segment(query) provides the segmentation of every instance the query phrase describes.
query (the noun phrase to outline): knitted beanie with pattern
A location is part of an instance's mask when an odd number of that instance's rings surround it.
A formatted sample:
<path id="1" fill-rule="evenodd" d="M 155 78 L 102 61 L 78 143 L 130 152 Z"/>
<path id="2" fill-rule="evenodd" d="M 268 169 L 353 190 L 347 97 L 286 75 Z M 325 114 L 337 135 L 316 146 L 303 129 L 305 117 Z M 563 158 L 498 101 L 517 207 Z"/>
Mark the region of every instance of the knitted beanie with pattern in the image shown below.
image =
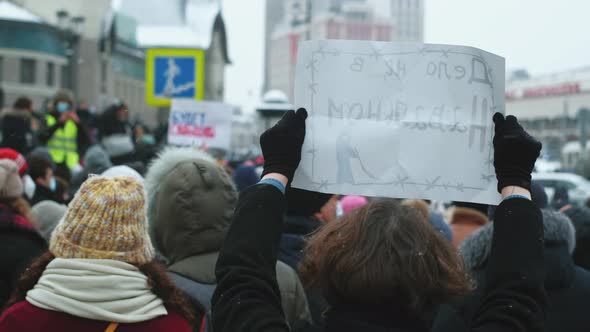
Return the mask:
<path id="1" fill-rule="evenodd" d="M 146 195 L 143 183 L 134 178 L 122 176 L 116 177 L 90 176 L 83 184 L 69 206 L 66 214 L 53 232 L 50 242 L 50 250 L 57 258 L 107 259 L 116 260 L 134 264 L 143 264 L 152 261 L 154 257 L 154 250 L 148 234 L 146 214 Z"/>

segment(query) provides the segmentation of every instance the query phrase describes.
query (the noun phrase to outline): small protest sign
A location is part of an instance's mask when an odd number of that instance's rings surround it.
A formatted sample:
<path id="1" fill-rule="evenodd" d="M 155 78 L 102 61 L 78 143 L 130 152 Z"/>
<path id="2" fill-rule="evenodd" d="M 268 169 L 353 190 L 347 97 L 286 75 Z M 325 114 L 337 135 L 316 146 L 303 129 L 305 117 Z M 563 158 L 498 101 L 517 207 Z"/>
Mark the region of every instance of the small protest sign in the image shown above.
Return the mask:
<path id="1" fill-rule="evenodd" d="M 232 107 L 226 104 L 214 102 L 204 102 L 182 99 L 173 99 L 169 120 L 168 137 L 168 143 L 172 145 L 189 146 L 203 146 L 230 150 L 231 134 Z"/>
<path id="2" fill-rule="evenodd" d="M 447 45 L 386 43 L 365 41 L 308 41 L 301 44 L 299 48 L 295 87 L 295 105 L 307 108 L 309 115 L 301 162 L 292 185 L 304 189 L 330 193 L 390 197 L 464 201 L 491 204 L 496 204 L 500 201 L 493 165 L 493 126 L 492 117 L 495 112 L 504 112 L 504 82 L 505 64 L 503 58 L 475 48 Z"/>

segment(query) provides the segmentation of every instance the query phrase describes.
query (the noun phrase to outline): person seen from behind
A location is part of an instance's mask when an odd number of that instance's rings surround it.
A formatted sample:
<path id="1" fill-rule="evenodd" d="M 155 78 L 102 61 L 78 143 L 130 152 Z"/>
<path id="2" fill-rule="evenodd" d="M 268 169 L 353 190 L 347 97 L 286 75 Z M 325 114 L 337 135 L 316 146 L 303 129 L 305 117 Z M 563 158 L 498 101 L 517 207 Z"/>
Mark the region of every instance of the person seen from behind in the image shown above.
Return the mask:
<path id="1" fill-rule="evenodd" d="M 168 272 L 177 285 L 196 303 L 201 303 L 209 312 L 211 299 L 217 282 L 215 275 L 215 265 L 234 212 L 238 194 L 230 177 L 223 168 L 217 165 L 212 157 L 201 151 L 190 148 L 168 148 L 161 153 L 150 166 L 145 179 L 149 200 L 148 218 L 153 241 L 156 248 L 168 261 Z M 281 298 L 282 308 L 288 322 L 293 326 L 311 320 L 304 291 L 296 272 L 284 263 L 276 262 L 276 276 Z M 211 331 L 211 322 L 207 321 L 205 331 Z"/>
<path id="2" fill-rule="evenodd" d="M 117 102 L 106 109 L 100 117 L 100 123 L 99 130 L 101 139 L 100 142 L 110 158 L 115 165 L 120 165 L 134 161 L 134 143 L 132 139 L 133 135 L 131 124 L 129 122 L 129 110 L 127 105 L 122 102 Z"/>
<path id="3" fill-rule="evenodd" d="M 60 331 L 64 332 L 85 331 L 147 332 L 174 331 L 187 332 L 200 324 L 203 309 L 193 307 L 167 276 L 163 267 L 154 260 L 154 252 L 147 230 L 145 190 L 141 182 L 131 177 L 114 177 L 92 176 L 84 183 L 69 206 L 65 216 L 52 233 L 49 250 L 33 263 L 22 276 L 18 286 L 12 294 L 0 319 L 0 331 Z"/>
<path id="4" fill-rule="evenodd" d="M 14 102 L 12 109 L 7 109 L 0 114 L 1 127 L 0 125 L 1 141 L 0 146 L 13 149 L 22 154 L 27 154 L 33 147 L 32 117 L 33 111 L 33 104 L 30 98 L 24 97 L 20 97 Z"/>
<path id="5" fill-rule="evenodd" d="M 0 298 L 0 308 L 8 299 L 9 295 L 16 287 L 19 276 L 35 258 L 43 253 L 47 249 L 47 244 L 38 231 L 36 221 L 32 214 L 28 202 L 23 198 L 24 190 L 23 183 L 18 173 L 18 166 L 14 161 L 7 159 L 0 159 L 0 253 Z"/>
<path id="6" fill-rule="evenodd" d="M 332 307 L 326 314 L 324 331 L 429 331 L 433 314 L 438 306 L 456 296 L 468 294 L 473 287 L 456 249 L 434 230 L 416 209 L 388 201 L 377 201 L 323 227 L 308 241 L 300 271 L 306 284 L 320 288 Z M 280 122 L 261 136 L 261 145 L 265 160 L 263 180 L 240 195 L 233 221 L 217 264 L 216 272 L 218 286 L 213 297 L 213 322 L 216 332 L 240 331 L 245 332 L 290 331 L 282 312 L 274 272 L 282 229 L 282 216 L 286 208 L 285 188 L 292 179 L 301 159 L 301 150 L 305 135 L 306 110 L 289 111 Z M 500 192 L 503 200 L 496 210 L 492 250 L 486 271 L 489 283 L 471 321 L 455 331 L 542 331 L 546 306 L 543 284 L 543 230 L 541 212 L 530 199 L 531 173 L 542 145 L 526 133 L 514 117 L 495 113 L 494 164 Z"/>
<path id="7" fill-rule="evenodd" d="M 463 202 L 454 202 L 451 211 L 451 215 L 449 224 L 453 234 L 453 243 L 457 248 L 462 243 L 464 239 L 472 233 L 488 223 L 488 205 L 475 203 Z"/>
<path id="8" fill-rule="evenodd" d="M 548 209 L 542 209 L 542 216 L 544 232 L 544 261 L 545 265 L 544 284 L 549 305 L 544 322 L 546 332 L 558 332 L 562 331 L 575 332 L 587 331 L 590 324 L 590 317 L 585 310 L 590 304 L 590 273 L 575 264 L 572 254 L 576 245 L 576 240 L 574 227 L 569 219 L 562 213 Z M 476 283 L 476 290 L 453 307 L 444 309 L 458 310 L 464 321 L 469 321 L 474 304 L 478 302 L 487 284 L 485 272 L 493 244 L 492 240 L 495 224 L 489 223 L 465 239 L 460 247 L 466 266 Z M 453 331 L 456 323 L 447 321 L 443 326 L 444 319 L 449 315 L 442 309 L 438 316 L 443 320 L 439 323 L 449 331 Z"/>

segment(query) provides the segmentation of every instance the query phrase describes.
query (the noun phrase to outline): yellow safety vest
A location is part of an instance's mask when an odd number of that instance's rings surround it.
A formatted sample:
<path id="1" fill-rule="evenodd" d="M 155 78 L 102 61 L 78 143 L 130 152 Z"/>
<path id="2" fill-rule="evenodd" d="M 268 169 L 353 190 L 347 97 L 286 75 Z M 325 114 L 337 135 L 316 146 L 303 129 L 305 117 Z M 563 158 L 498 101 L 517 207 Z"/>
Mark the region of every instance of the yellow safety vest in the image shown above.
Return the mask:
<path id="1" fill-rule="evenodd" d="M 59 164 L 64 162 L 70 170 L 79 163 L 79 155 L 77 151 L 77 139 L 78 131 L 77 126 L 73 120 L 67 120 L 62 128 L 57 129 L 47 143 L 47 147 L 51 155 L 54 162 Z M 56 124 L 56 119 L 51 115 L 47 115 L 46 120 L 47 126 L 50 127 Z"/>

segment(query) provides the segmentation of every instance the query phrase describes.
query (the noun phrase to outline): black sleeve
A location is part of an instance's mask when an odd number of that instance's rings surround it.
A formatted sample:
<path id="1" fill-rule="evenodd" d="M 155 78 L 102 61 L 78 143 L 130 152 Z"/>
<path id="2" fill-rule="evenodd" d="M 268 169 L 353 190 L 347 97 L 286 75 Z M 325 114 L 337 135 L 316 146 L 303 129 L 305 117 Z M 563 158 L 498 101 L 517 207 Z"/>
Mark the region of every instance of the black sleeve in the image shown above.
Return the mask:
<path id="1" fill-rule="evenodd" d="M 43 129 L 39 132 L 38 137 L 39 141 L 44 144 L 46 144 L 51 138 L 58 129 L 63 127 L 64 123 L 62 123 L 58 121 L 57 123 L 52 126 L 48 127 L 45 125 Z"/>
<path id="2" fill-rule="evenodd" d="M 86 126 L 85 126 L 80 123 L 76 123 L 77 129 L 77 133 L 78 131 L 77 140 L 78 152 L 82 155 L 83 155 L 82 151 L 85 151 L 90 144 L 90 140 Z"/>
<path id="3" fill-rule="evenodd" d="M 271 185 L 262 184 L 251 187 L 241 194 L 235 213 L 234 218 L 227 235 L 216 266 L 217 287 L 212 299 L 213 319 L 213 327 L 216 332 L 232 332 L 237 331 L 246 332 L 289 331 L 282 309 L 275 268 L 282 227 L 282 221 L 286 203 L 284 196 L 278 189 Z"/>
<path id="4" fill-rule="evenodd" d="M 487 283 L 482 301 L 471 322 L 471 331 L 481 332 L 504 331 L 509 332 L 542 331 L 546 307 L 546 297 L 544 289 L 544 276 L 543 235 L 542 214 L 533 202 L 523 199 L 510 199 L 501 203 L 496 210 L 492 248 L 486 272 Z"/>
<path id="5" fill-rule="evenodd" d="M 0 236 L 0 251 L 4 253 L 0 258 L 0 305 L 3 305 L 10 295 L 16 288 L 20 276 L 32 262 L 47 250 L 47 244 L 41 239 L 40 235 L 36 236 L 18 231 L 4 230 Z"/>

